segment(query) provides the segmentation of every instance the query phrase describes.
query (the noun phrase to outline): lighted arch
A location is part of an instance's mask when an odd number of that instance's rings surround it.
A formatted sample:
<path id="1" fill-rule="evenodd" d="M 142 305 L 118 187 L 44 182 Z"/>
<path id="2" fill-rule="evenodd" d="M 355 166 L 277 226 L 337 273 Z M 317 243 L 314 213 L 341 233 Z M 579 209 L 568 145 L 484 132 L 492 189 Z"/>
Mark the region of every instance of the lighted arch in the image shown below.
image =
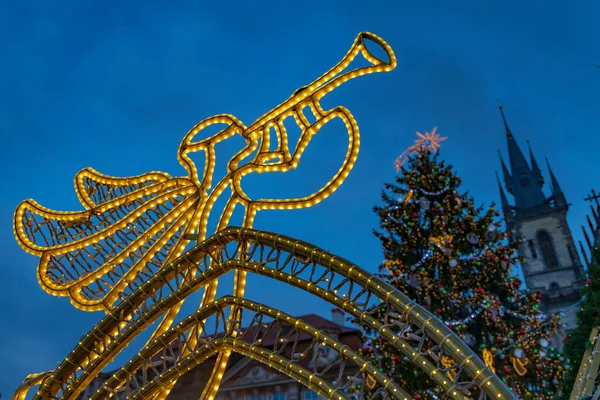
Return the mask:
<path id="1" fill-rule="evenodd" d="M 341 308 L 364 324 L 386 338 L 454 398 L 465 398 L 465 390 L 473 386 L 481 387 L 491 398 L 513 398 L 512 394 L 469 348 L 450 330 L 427 311 L 388 284 L 351 263 L 299 240 L 271 233 L 237 228 L 227 228 L 207 240 L 168 265 L 131 293 L 125 293 L 127 300 L 113 310 L 84 337 L 67 358 L 41 386 L 37 398 L 52 397 L 58 392 L 71 393 L 79 392 L 140 332 L 174 304 L 232 269 L 261 274 L 290 284 L 320 297 Z M 442 371 L 446 371 L 440 356 L 451 357 L 455 361 L 456 377 L 469 376 L 468 382 L 450 381 Z M 387 309 L 381 320 L 375 319 L 370 312 L 375 300 L 382 300 Z M 439 345 L 425 352 L 418 350 L 427 337 Z M 391 326 L 411 327 L 411 333 L 398 336 L 392 331 Z M 66 398 L 75 398 L 69 394 Z"/>
<path id="2" fill-rule="evenodd" d="M 169 384 L 175 375 L 175 379 L 219 352 L 224 350 L 237 352 L 264 363 L 297 380 L 308 387 L 329 398 L 347 398 L 339 389 L 344 383 L 338 381 L 337 386 L 319 377 L 318 371 L 311 371 L 297 363 L 312 356 L 313 347 L 320 344 L 328 346 L 339 356 L 322 367 L 321 371 L 329 368 L 338 361 L 359 366 L 359 375 L 355 379 L 361 379 L 364 374 L 373 388 L 378 387 L 381 393 L 386 393 L 396 399 L 407 399 L 411 397 L 385 375 L 354 351 L 337 340 L 300 320 L 271 307 L 240 298 L 227 296 L 210 303 L 198 310 L 170 330 L 153 341 L 108 380 L 91 399 L 99 399 L 107 393 L 113 393 L 118 388 L 129 384 L 128 377 L 132 376 L 161 351 L 165 353 L 183 338 L 179 345 L 188 348 L 186 340 L 190 337 L 193 330 L 203 326 L 206 319 L 218 316 L 214 332 L 224 332 L 220 335 L 206 335 L 206 330 L 202 329 L 204 340 L 192 343 L 188 353 L 179 359 L 173 361 L 174 365 L 162 365 L 163 369 L 157 372 L 158 379 L 149 379 L 146 385 L 141 387 L 136 396 L 151 396 L 157 393 L 161 385 Z M 226 320 L 225 308 L 230 308 L 235 305 L 241 310 L 248 310 L 256 313 L 252 322 L 245 332 L 237 333 L 234 323 Z M 294 359 L 281 355 L 286 349 L 292 352 L 300 338 L 299 332 L 310 335 L 313 339 L 312 345 Z M 274 331 L 283 341 L 272 350 L 262 346 L 262 339 Z M 259 330 L 264 323 L 264 316 L 271 319 L 264 331 Z M 353 381 L 347 381 L 345 385 L 350 386 Z"/>

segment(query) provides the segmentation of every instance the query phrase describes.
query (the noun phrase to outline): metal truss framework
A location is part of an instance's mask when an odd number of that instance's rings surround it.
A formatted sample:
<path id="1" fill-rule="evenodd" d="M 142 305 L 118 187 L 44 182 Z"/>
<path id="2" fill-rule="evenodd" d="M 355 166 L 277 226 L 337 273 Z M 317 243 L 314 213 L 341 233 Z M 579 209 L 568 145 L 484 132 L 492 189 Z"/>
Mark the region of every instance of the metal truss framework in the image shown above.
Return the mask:
<path id="1" fill-rule="evenodd" d="M 133 282 L 120 295 L 120 301 L 78 344 L 55 371 L 26 380 L 14 398 L 23 398 L 31 386 L 41 383 L 35 399 L 75 399 L 96 376 L 141 332 L 191 294 L 205 287 L 225 273 L 233 270 L 259 274 L 294 286 L 319 297 L 340 308 L 389 341 L 417 367 L 426 372 L 437 385 L 454 399 L 472 398 L 478 393 L 480 398 L 507 399 L 515 397 L 494 373 L 447 327 L 426 310 L 386 283 L 351 263 L 307 243 L 277 234 L 241 228 L 226 228 L 163 267 L 158 273 L 139 285 Z M 343 390 L 358 382 L 367 382 L 375 393 L 372 397 L 409 399 L 408 395 L 375 367 L 347 347 L 316 329 L 273 308 L 236 297 L 225 297 L 209 303 L 150 342 L 103 385 L 93 398 L 109 398 L 124 390 L 130 398 L 151 398 L 159 396 L 164 387 L 172 387 L 177 378 L 213 355 L 237 352 L 267 364 L 329 398 L 346 399 Z M 337 352 L 342 367 L 353 364 L 359 365 L 360 376 L 352 377 L 339 376 L 334 382 L 326 382 L 322 376 L 332 365 L 327 365 L 311 370 L 300 364 L 308 355 L 294 353 L 299 331 L 313 337 L 311 347 L 325 345 Z M 262 347 L 261 342 L 266 332 L 273 332 L 282 340 L 273 348 Z M 243 311 L 255 313 L 251 325 L 242 331 L 240 323 Z M 218 387 L 222 376 L 213 373 L 208 384 Z M 375 309 L 385 310 L 380 319 L 375 318 Z M 233 316 L 226 319 L 224 309 L 233 310 Z M 449 358 L 455 361 L 451 366 L 441 361 Z M 209 333 L 205 326 L 213 326 L 215 332 Z M 282 330 L 285 325 L 294 327 L 292 331 Z"/>
<path id="2" fill-rule="evenodd" d="M 592 331 L 589 339 L 591 344 L 584 353 L 570 398 L 572 400 L 577 400 L 586 398 L 590 398 L 596 400 L 600 399 L 600 327 L 595 327 Z"/>

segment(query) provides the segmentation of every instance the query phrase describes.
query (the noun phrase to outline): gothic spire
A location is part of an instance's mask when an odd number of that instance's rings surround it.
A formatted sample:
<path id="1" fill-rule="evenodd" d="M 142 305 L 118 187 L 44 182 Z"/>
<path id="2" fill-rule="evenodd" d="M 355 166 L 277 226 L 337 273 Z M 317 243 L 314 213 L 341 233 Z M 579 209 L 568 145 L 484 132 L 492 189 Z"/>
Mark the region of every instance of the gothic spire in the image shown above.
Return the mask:
<path id="1" fill-rule="evenodd" d="M 583 253 L 584 260 L 586 264 L 586 265 L 589 269 L 590 263 L 590 259 L 589 261 L 588 256 L 581 241 L 579 241 L 579 244 L 582 255 Z"/>
<path id="2" fill-rule="evenodd" d="M 502 186 L 498 172 L 496 170 L 496 176 L 501 199 L 501 205 L 503 210 L 506 209 L 510 209 L 510 206 L 507 199 L 506 195 Z"/>
<path id="3" fill-rule="evenodd" d="M 522 209 L 539 206 L 546 202 L 546 198 L 543 193 L 539 182 L 530 168 L 509 127 L 501 104 L 499 107 L 505 128 L 508 146 L 509 158 L 513 195 L 515 199 L 515 208 Z"/>
<path id="4" fill-rule="evenodd" d="M 506 185 L 506 189 L 509 193 L 514 195 L 514 190 L 513 186 L 512 177 L 507 167 L 506 166 L 504 161 L 500 152 L 500 150 L 498 150 L 498 154 L 501 162 L 502 171 L 505 184 Z M 501 192 L 504 193 L 504 191 Z"/>
<path id="5" fill-rule="evenodd" d="M 550 166 L 548 159 L 546 158 L 547 167 L 549 171 L 551 187 L 553 196 L 555 201 L 555 205 L 560 206 L 567 206 L 566 200 L 563 192 Z"/>
<path id="6" fill-rule="evenodd" d="M 527 143 L 528 147 L 531 166 L 532 172 L 538 184 L 542 187 L 544 183 L 544 179 L 541 171 L 537 163 L 533 154 L 529 140 L 527 140 Z"/>

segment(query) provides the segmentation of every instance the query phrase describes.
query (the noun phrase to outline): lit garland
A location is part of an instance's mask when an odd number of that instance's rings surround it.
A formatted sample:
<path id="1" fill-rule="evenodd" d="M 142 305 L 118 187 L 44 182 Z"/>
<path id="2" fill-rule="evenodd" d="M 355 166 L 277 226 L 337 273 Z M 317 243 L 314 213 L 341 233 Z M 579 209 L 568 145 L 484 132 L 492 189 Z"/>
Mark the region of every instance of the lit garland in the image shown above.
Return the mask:
<path id="1" fill-rule="evenodd" d="M 422 188 L 419 188 L 419 191 L 423 194 L 427 196 L 432 196 L 430 197 L 438 196 L 448 191 L 449 189 L 449 187 L 447 186 L 442 189 L 434 192 L 432 192 L 428 191 Z"/>
<path id="2" fill-rule="evenodd" d="M 469 316 L 463 319 L 459 320 L 444 321 L 445 324 L 449 326 L 461 325 L 466 324 L 472 321 L 484 310 L 491 306 L 485 302 L 479 307 Z M 534 319 L 538 321 L 547 319 L 547 316 L 543 313 L 541 313 L 532 317 L 528 315 L 521 314 L 508 309 L 503 306 L 497 307 L 497 310 L 506 313 L 514 317 L 522 319 Z"/>
<path id="3" fill-rule="evenodd" d="M 75 177 L 75 190 L 86 211 L 72 212 L 51 211 L 32 200 L 22 202 L 15 212 L 14 229 L 17 241 L 26 251 L 41 257 L 38 268 L 39 284 L 51 295 L 67 296 L 75 307 L 87 311 L 110 311 L 119 300 L 122 293 L 142 277 L 155 274 L 159 268 L 181 255 L 191 239 L 201 243 L 207 236 L 208 219 L 218 198 L 229 188 L 231 193 L 220 215 L 217 232 L 228 226 L 235 207 L 240 204 L 245 210 L 242 227 L 252 227 L 257 211 L 307 208 L 321 202 L 337 189 L 349 174 L 357 159 L 360 141 L 359 130 L 354 118 L 346 108 L 323 109 L 319 101 L 328 93 L 349 80 L 370 73 L 392 71 L 396 65 L 396 58 L 390 46 L 375 34 L 360 33 L 343 59 L 332 69 L 259 118 L 248 127 L 232 115 L 217 115 L 195 125 L 182 140 L 177 159 L 187 172 L 187 176 L 176 178 L 161 172 L 153 172 L 130 178 L 108 177 L 88 168 L 83 170 Z M 241 181 L 245 175 L 269 172 L 285 172 L 297 168 L 302 154 L 312 139 L 326 124 L 335 119 L 341 120 L 346 126 L 348 137 L 347 154 L 336 174 L 323 187 L 306 197 L 290 199 L 250 199 L 242 188 Z M 213 186 L 216 157 L 215 145 L 239 134 L 245 141 L 245 146 L 228 161 L 226 177 Z M 220 352 L 203 395 L 211 399 L 216 395 L 230 352 Z M 183 300 L 167 312 L 163 320 L 151 336 L 150 341 L 169 330 L 182 305 Z M 302 130 L 297 145 L 290 147 L 284 122 L 289 119 Z M 244 297 L 246 272 L 236 270 L 233 291 L 235 296 Z M 201 306 L 205 306 L 214 300 L 218 282 L 216 278 L 205 289 Z M 367 40 L 379 45 L 390 60 L 383 61 L 374 56 L 364 44 Z M 202 151 L 206 156 L 202 177 L 189 154 Z M 223 129 L 214 135 L 196 140 L 205 129 L 214 125 L 224 125 Z M 345 71 L 360 53 L 370 65 Z M 164 388 L 157 399 L 165 399 L 177 379 Z M 317 119 L 313 124 L 304 116 L 308 111 Z M 271 139 L 277 142 L 276 148 L 271 151 Z M 238 309 L 232 306 L 230 319 Z"/>

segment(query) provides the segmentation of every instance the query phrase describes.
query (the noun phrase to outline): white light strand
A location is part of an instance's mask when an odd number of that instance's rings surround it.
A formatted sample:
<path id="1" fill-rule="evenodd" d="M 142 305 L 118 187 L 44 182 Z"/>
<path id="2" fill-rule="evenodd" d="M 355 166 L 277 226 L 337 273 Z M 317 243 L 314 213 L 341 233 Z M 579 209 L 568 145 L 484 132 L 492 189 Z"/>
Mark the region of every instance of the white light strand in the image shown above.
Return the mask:
<path id="1" fill-rule="evenodd" d="M 481 313 L 484 309 L 488 309 L 490 306 L 485 304 L 485 301 L 480 308 L 479 306 L 473 313 L 467 317 L 460 320 L 442 321 L 449 326 L 462 325 L 470 322 Z M 513 316 L 520 319 L 526 319 L 542 321 L 548 318 L 546 314 L 542 313 L 539 314 L 534 317 L 533 318 L 527 315 L 521 314 L 505 308 L 504 306 L 498 307 L 498 311 L 504 312 Z"/>
<path id="2" fill-rule="evenodd" d="M 450 189 L 449 186 L 445 186 L 443 189 L 433 192 L 428 191 L 422 188 L 418 188 L 419 191 L 423 194 L 427 196 L 438 196 L 446 192 Z"/>
<path id="3" fill-rule="evenodd" d="M 488 244 L 487 246 L 486 244 L 480 252 L 468 255 L 460 255 L 459 259 L 463 261 L 470 261 L 481 258 L 489 248 Z"/>
<path id="4" fill-rule="evenodd" d="M 432 397 L 433 397 L 434 400 L 440 400 L 440 397 L 439 397 L 431 391 L 429 390 L 425 390 L 426 393 Z"/>
<path id="5" fill-rule="evenodd" d="M 476 317 L 482 312 L 484 308 L 483 304 L 482 307 L 478 307 L 472 314 L 465 318 L 460 320 L 457 320 L 443 321 L 446 325 L 451 326 L 462 325 L 467 323 L 471 321 Z"/>

